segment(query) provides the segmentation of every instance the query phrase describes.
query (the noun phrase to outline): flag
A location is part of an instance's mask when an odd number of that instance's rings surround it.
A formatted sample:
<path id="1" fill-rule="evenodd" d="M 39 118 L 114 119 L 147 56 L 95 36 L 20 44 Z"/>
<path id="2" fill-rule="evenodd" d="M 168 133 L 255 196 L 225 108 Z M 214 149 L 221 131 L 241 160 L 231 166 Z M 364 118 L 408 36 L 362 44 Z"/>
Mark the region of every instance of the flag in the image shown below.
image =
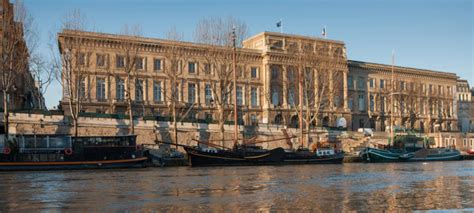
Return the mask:
<path id="1" fill-rule="evenodd" d="M 326 26 L 325 25 L 322 31 L 322 36 L 326 38 L 327 36 L 326 30 Z"/>
<path id="2" fill-rule="evenodd" d="M 281 19 L 280 22 L 279 20 L 276 24 L 276 27 L 279 27 L 277 28 L 281 27 L 282 23 Z"/>

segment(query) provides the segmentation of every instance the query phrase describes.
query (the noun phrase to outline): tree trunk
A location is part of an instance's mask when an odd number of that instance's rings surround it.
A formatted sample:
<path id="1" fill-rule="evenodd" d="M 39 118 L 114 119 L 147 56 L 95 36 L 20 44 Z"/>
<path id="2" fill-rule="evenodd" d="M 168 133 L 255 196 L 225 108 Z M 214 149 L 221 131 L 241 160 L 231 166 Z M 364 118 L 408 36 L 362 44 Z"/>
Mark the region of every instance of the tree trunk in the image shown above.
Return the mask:
<path id="1" fill-rule="evenodd" d="M 9 128 L 9 122 L 8 105 L 8 101 L 7 94 L 6 90 L 3 90 L 3 97 L 4 107 L 3 105 L 4 111 L 4 130 L 5 136 L 8 140 Z"/>
<path id="2" fill-rule="evenodd" d="M 303 147 L 307 147 L 309 146 L 310 138 L 310 126 L 307 122 L 306 125 L 306 141 L 305 139 L 306 144 L 303 144 Z"/>
<path id="3" fill-rule="evenodd" d="M 134 129 L 133 112 L 132 106 L 131 93 L 130 78 L 130 74 L 128 74 L 127 81 L 127 101 L 129 113 L 129 134 L 134 134 Z"/>
<path id="4" fill-rule="evenodd" d="M 220 109 L 222 110 L 219 110 L 219 128 L 221 135 L 221 142 L 222 142 L 221 146 L 225 146 L 225 130 L 224 126 L 225 122 L 224 114 L 224 110 Z"/>
<path id="5" fill-rule="evenodd" d="M 129 133 L 133 135 L 134 133 L 134 128 L 133 113 L 131 100 L 129 99 L 131 99 L 129 96 L 128 101 L 129 115 L 130 129 Z"/>
<path id="6" fill-rule="evenodd" d="M 77 117 L 73 117 L 73 121 L 74 135 L 76 138 L 78 135 L 78 120 L 77 122 L 78 118 Z"/>
<path id="7" fill-rule="evenodd" d="M 174 137 L 174 141 L 176 148 L 177 150 L 178 148 L 178 137 L 177 120 L 177 115 L 176 104 L 173 104 L 173 127 Z"/>

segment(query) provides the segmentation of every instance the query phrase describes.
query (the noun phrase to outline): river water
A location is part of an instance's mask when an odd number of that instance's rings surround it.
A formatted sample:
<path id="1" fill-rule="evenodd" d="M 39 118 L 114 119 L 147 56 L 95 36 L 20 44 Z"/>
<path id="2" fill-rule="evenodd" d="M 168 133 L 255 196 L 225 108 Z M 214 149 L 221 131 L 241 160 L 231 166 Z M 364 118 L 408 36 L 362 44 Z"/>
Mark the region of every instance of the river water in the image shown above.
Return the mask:
<path id="1" fill-rule="evenodd" d="M 251 212 L 258 211 L 320 211 L 327 212 L 401 210 L 425 210 L 430 209 L 474 211 L 474 161 L 457 162 L 361 164 L 357 163 L 338 165 L 265 166 L 260 167 L 194 168 L 183 167 L 175 168 L 154 168 L 119 170 L 46 171 L 36 172 L 0 172 L 0 212 L 11 211 L 98 211 L 102 212 L 141 211 L 190 211 L 194 212 L 225 211 Z"/>

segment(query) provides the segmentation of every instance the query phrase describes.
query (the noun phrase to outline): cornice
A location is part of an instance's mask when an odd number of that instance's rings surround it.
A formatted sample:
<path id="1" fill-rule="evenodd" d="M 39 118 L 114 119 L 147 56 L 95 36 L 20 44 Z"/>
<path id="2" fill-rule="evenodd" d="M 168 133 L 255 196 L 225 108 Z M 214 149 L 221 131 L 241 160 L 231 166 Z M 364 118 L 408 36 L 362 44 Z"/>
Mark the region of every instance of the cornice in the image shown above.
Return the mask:
<path id="1" fill-rule="evenodd" d="M 457 77 L 455 73 L 443 72 L 431 70 L 422 69 L 406 67 L 398 66 L 394 66 L 394 71 L 397 75 L 401 75 L 407 77 L 411 77 L 415 76 L 424 77 L 441 78 L 445 80 L 451 80 L 456 81 Z M 364 70 L 370 72 L 376 72 L 390 75 L 392 70 L 392 66 L 390 65 L 367 62 L 356 61 L 348 60 L 348 64 L 349 70 L 354 69 L 359 69 Z"/>

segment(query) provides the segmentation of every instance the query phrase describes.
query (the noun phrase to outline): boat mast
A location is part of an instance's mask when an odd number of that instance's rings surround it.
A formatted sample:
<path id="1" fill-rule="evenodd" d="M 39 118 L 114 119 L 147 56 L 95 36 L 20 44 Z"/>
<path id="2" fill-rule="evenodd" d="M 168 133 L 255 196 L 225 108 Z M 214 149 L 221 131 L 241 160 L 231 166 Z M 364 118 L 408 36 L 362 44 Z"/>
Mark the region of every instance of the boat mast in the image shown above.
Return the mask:
<path id="1" fill-rule="evenodd" d="M 234 146 L 237 145 L 238 141 L 238 124 L 237 105 L 237 89 L 236 80 L 237 76 L 236 71 L 236 39 L 235 26 L 233 26 L 232 33 L 232 41 L 233 45 L 232 49 L 233 65 L 233 84 L 234 98 L 233 96 L 234 108 Z"/>
<path id="2" fill-rule="evenodd" d="M 301 142 L 300 146 L 303 147 L 304 145 L 303 125 L 303 80 L 302 75 L 303 69 L 304 67 L 300 65 L 300 68 L 298 74 L 299 93 L 299 119 L 300 137 Z M 309 133 L 310 132 L 306 133 L 309 134 Z M 301 57 L 303 56 L 299 56 Z M 301 59 L 303 58 L 299 58 Z M 300 62 L 301 64 L 301 61 Z"/>
<path id="3" fill-rule="evenodd" d="M 391 142 L 393 145 L 394 143 L 394 127 L 393 129 L 394 121 L 394 115 L 393 117 L 394 111 L 394 97 L 393 99 L 395 85 L 394 78 L 394 51 L 392 51 L 392 58 L 391 75 L 391 110 L 390 117 L 391 115 L 390 122 L 390 141 L 389 146 Z"/>

